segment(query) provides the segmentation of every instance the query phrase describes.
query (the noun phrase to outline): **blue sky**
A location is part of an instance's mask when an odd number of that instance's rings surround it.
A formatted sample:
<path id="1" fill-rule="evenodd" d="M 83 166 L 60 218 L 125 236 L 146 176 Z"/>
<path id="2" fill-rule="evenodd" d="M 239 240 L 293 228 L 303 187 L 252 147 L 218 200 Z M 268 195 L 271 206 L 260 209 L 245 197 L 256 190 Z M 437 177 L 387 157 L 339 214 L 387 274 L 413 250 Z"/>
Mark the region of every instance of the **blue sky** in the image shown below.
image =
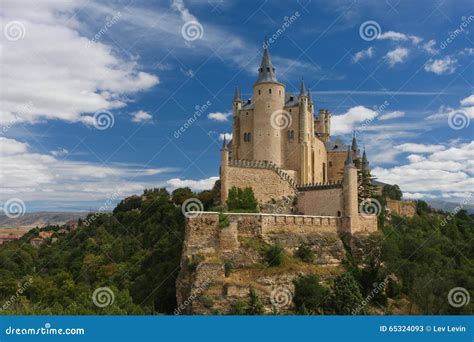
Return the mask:
<path id="1" fill-rule="evenodd" d="M 229 115 L 234 86 L 240 85 L 244 98 L 250 97 L 262 51 L 262 41 L 265 36 L 271 37 L 270 51 L 279 80 L 286 84 L 287 92 L 296 92 L 302 77 L 311 89 L 316 108 L 327 108 L 333 113 L 333 135 L 349 140 L 353 129 L 357 130 L 360 144 L 366 146 L 374 175 L 381 181 L 400 184 L 407 198 L 442 199 L 455 202 L 468 198 L 474 189 L 474 123 L 469 123 L 474 117 L 474 13 L 471 1 L 224 1 L 216 0 L 132 1 L 17 1 L 6 0 L 1 7 L 2 85 L 0 116 L 1 180 L 0 203 L 16 198 L 24 201 L 27 211 L 98 209 L 106 202 L 141 192 L 144 188 L 189 186 L 196 190 L 208 189 L 217 178 L 222 134 L 232 132 Z M 197 119 L 178 136 L 176 132 L 192 117 Z"/>

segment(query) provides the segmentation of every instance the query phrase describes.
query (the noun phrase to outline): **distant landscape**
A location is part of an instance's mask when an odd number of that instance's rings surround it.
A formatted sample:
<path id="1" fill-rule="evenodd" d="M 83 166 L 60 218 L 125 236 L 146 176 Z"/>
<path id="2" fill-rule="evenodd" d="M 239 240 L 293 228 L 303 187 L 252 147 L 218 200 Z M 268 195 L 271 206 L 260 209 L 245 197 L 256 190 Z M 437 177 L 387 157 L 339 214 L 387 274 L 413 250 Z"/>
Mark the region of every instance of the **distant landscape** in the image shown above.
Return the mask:
<path id="1" fill-rule="evenodd" d="M 49 224 L 54 225 L 62 225 L 69 221 L 78 219 L 87 215 L 87 212 L 35 212 L 31 213 L 26 213 L 22 216 L 15 218 L 11 218 L 3 214 L 0 214 L 0 228 L 12 228 L 31 229 L 37 227 L 41 227 L 45 226 Z"/>

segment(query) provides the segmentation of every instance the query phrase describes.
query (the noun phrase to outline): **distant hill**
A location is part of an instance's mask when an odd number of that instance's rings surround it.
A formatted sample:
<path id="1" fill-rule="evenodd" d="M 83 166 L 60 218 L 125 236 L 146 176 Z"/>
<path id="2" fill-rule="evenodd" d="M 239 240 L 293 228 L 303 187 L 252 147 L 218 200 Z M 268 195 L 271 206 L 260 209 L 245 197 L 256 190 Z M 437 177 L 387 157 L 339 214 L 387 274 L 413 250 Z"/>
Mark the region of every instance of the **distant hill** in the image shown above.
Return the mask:
<path id="1" fill-rule="evenodd" d="M 36 226 L 40 227 L 44 226 L 48 224 L 60 225 L 65 223 L 71 220 L 76 220 L 87 215 L 87 212 L 35 212 L 33 213 L 25 213 L 23 216 L 15 218 L 10 218 L 4 214 L 0 214 L 0 228 L 35 228 Z"/>
<path id="2" fill-rule="evenodd" d="M 447 202 L 438 200 L 428 200 L 430 201 L 426 201 L 432 208 L 445 211 L 445 212 L 449 212 L 453 211 L 456 207 L 460 206 L 460 203 Z M 465 204 L 462 209 L 466 210 L 469 214 L 474 214 L 474 205 L 470 204 Z"/>

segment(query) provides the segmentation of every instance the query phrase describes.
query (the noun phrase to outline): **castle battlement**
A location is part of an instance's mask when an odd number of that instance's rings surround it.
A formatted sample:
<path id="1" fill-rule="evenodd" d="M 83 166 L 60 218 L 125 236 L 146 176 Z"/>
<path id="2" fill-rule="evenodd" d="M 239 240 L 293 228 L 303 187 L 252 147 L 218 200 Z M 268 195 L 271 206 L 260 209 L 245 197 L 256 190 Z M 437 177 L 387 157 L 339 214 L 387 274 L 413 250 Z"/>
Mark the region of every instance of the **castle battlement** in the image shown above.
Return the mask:
<path id="1" fill-rule="evenodd" d="M 343 182 L 341 181 L 338 181 L 334 182 L 319 183 L 309 184 L 304 184 L 297 187 L 297 191 L 311 191 L 315 190 L 332 189 L 343 188 Z"/>

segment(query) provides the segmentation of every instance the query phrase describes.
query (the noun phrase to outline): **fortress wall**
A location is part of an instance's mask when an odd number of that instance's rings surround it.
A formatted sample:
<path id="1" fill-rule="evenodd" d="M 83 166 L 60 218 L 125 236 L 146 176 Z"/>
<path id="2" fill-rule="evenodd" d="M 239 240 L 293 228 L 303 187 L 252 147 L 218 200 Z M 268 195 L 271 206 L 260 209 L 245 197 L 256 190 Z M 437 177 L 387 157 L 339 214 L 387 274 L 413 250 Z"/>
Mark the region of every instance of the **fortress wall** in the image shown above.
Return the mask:
<path id="1" fill-rule="evenodd" d="M 395 213 L 400 216 L 409 217 L 413 217 L 416 213 L 416 202 L 412 200 L 393 200 L 387 199 L 387 207 L 391 212 Z"/>
<path id="2" fill-rule="evenodd" d="M 302 191 L 297 194 L 298 204 L 298 211 L 304 213 L 305 215 L 328 216 L 339 216 L 343 214 L 343 188 L 335 188 L 333 189 L 323 189 L 306 191 Z"/>
<path id="3" fill-rule="evenodd" d="M 377 217 L 376 215 L 359 215 L 358 223 L 357 227 L 352 228 L 352 233 L 357 233 L 361 232 L 370 233 L 376 232 L 378 228 Z"/>
<path id="4" fill-rule="evenodd" d="M 278 199 L 284 196 L 295 196 L 295 191 L 287 181 L 281 179 L 274 170 L 254 168 L 244 168 L 233 166 L 229 166 L 227 175 L 228 185 L 228 189 L 230 189 L 234 186 L 239 188 L 252 187 L 253 190 L 256 197 L 259 202 L 267 202 L 273 199 Z"/>
<path id="5" fill-rule="evenodd" d="M 334 182 L 335 181 L 342 181 L 343 177 L 344 169 L 344 163 L 347 157 L 347 151 L 343 151 L 341 152 L 328 152 L 328 168 L 327 166 L 328 174 L 328 181 Z"/>
<path id="6" fill-rule="evenodd" d="M 269 215 L 267 216 L 262 216 L 262 235 L 270 234 L 289 233 L 300 233 L 331 232 L 336 232 L 340 224 L 340 219 L 335 217 L 306 216 L 286 215 Z"/>

